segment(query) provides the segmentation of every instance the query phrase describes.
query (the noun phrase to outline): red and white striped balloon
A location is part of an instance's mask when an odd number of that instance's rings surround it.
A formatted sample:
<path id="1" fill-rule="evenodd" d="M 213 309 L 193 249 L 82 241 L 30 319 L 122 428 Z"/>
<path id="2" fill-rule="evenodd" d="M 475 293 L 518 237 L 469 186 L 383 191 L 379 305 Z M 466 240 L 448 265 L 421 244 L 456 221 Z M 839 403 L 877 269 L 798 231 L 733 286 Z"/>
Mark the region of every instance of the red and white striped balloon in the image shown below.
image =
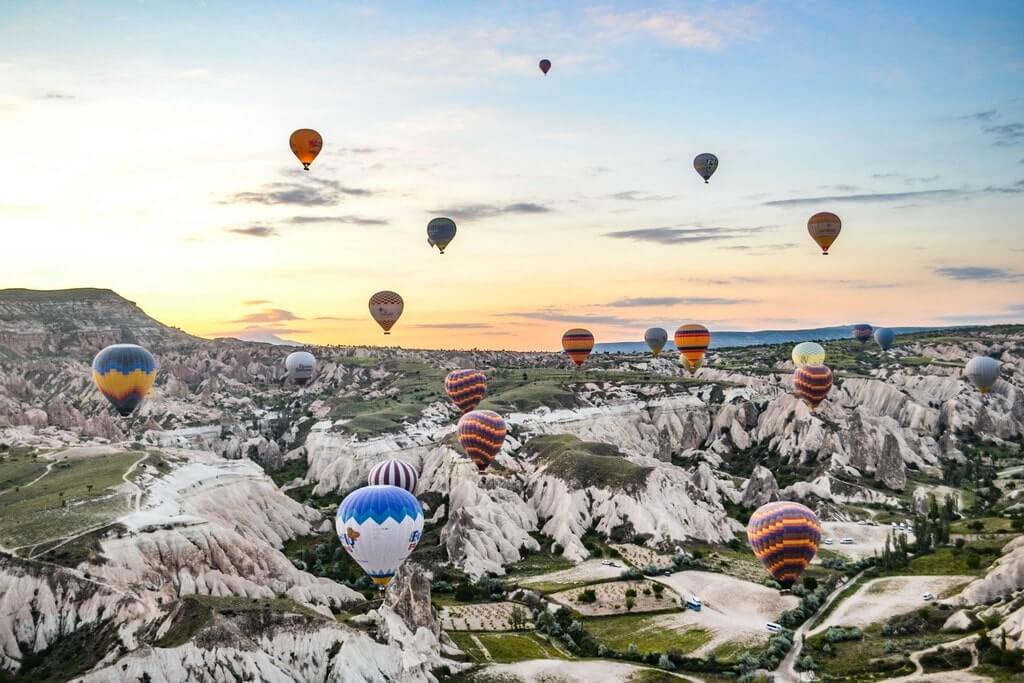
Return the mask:
<path id="1" fill-rule="evenodd" d="M 371 470 L 368 476 L 368 485 L 389 485 L 398 487 L 414 494 L 418 479 L 417 471 L 412 465 L 397 459 L 389 459 L 375 465 Z"/>

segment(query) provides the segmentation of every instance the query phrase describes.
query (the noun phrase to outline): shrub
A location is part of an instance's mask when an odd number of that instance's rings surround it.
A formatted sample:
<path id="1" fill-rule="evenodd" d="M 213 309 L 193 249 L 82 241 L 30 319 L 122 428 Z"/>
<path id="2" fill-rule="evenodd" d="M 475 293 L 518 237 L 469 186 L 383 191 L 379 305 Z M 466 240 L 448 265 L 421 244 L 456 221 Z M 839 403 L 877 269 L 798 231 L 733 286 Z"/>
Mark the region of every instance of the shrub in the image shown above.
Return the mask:
<path id="1" fill-rule="evenodd" d="M 658 660 L 658 667 L 670 671 L 675 670 L 675 666 L 670 659 L 667 654 L 661 654 Z"/>
<path id="2" fill-rule="evenodd" d="M 577 602 L 586 603 L 594 603 L 597 599 L 596 592 L 593 588 L 588 588 L 581 592 L 577 597 Z"/>

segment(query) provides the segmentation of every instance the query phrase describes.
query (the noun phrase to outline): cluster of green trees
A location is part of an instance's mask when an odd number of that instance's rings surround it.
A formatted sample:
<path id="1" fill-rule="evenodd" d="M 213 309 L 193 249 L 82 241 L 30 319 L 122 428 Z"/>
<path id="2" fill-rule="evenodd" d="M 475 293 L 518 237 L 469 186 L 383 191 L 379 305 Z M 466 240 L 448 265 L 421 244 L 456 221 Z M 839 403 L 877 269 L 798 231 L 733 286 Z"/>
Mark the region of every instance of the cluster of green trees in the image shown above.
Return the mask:
<path id="1" fill-rule="evenodd" d="M 1024 672 L 1024 652 L 1007 648 L 1007 638 L 1004 628 L 994 639 L 988 631 L 982 632 L 976 643 L 979 653 L 979 659 L 981 663 L 1004 668 L 1014 672 Z"/>
<path id="2" fill-rule="evenodd" d="M 814 590 L 805 590 L 800 603 L 796 608 L 786 611 L 780 616 L 778 623 L 786 629 L 793 629 L 799 626 L 818 610 L 829 594 L 831 584 L 827 585 L 820 585 Z"/>
<path id="3" fill-rule="evenodd" d="M 764 651 L 756 655 L 749 652 L 738 660 L 737 665 L 740 673 L 746 675 L 748 681 L 751 673 L 759 669 L 775 670 L 793 647 L 793 631 L 785 628 L 770 638 Z M 741 675 L 740 681 L 746 680 Z"/>

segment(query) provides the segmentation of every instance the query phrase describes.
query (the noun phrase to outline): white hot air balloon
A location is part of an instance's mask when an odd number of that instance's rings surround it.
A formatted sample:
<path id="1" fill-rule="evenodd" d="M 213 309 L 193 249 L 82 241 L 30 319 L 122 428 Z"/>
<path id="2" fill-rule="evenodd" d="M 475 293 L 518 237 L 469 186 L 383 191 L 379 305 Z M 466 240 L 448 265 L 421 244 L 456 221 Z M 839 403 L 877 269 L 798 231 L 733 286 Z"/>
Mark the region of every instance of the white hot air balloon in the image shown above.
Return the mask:
<path id="1" fill-rule="evenodd" d="M 807 365 L 813 366 L 824 364 L 826 353 L 824 349 L 820 344 L 810 341 L 806 341 L 798 344 L 792 350 L 791 355 L 794 365 L 800 367 Z"/>
<path id="2" fill-rule="evenodd" d="M 286 359 L 285 364 L 289 379 L 299 386 L 303 386 L 312 378 L 315 371 L 316 361 L 314 357 L 311 353 L 304 351 L 297 351 L 288 355 Z"/>
<path id="3" fill-rule="evenodd" d="M 973 385 L 982 393 L 988 393 L 995 384 L 998 379 L 1000 372 L 1000 363 L 996 360 L 987 356 L 979 356 L 971 359 L 967 364 L 964 370 L 964 374 Z"/>
<path id="4" fill-rule="evenodd" d="M 412 494 L 402 488 L 386 485 L 373 485 L 358 489 L 350 494 L 341 503 L 336 514 L 336 529 L 342 546 L 382 591 L 388 585 L 404 560 L 412 553 L 422 536 L 424 521 L 421 504 Z"/>

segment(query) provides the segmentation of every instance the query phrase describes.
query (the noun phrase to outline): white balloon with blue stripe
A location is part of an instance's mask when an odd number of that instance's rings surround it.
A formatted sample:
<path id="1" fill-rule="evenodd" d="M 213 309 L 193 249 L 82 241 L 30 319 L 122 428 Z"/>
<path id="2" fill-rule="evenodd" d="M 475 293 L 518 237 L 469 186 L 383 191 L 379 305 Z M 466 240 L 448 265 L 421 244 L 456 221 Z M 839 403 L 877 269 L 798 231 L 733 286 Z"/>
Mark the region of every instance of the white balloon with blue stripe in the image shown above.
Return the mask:
<path id="1" fill-rule="evenodd" d="M 414 494 L 416 489 L 418 477 L 416 469 L 411 465 L 401 460 L 395 459 L 388 459 L 374 466 L 368 476 L 368 485 L 387 485 L 396 486 Z"/>
<path id="2" fill-rule="evenodd" d="M 387 586 L 403 561 L 412 553 L 422 536 L 424 521 L 421 503 L 410 493 L 399 487 L 387 485 L 372 485 L 357 490 L 348 495 L 339 506 L 336 518 L 336 529 L 342 546 L 380 588 Z"/>

